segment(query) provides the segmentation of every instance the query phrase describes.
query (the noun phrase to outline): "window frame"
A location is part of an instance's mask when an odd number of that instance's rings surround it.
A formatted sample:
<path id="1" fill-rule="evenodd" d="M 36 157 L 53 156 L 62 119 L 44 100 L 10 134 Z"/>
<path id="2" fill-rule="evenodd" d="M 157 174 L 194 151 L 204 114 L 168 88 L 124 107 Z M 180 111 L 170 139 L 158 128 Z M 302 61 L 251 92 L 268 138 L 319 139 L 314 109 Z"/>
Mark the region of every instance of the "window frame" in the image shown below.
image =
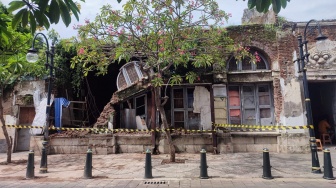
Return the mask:
<path id="1" fill-rule="evenodd" d="M 131 100 L 132 108 L 130 108 L 135 110 L 135 117 L 137 116 L 141 116 L 140 117 L 145 119 L 147 125 L 148 123 L 148 107 L 147 107 L 148 105 L 147 94 L 143 94 L 135 96 L 134 96 L 128 99 L 129 100 Z M 138 115 L 137 113 L 137 109 L 141 107 L 144 107 L 145 108 L 145 112 L 144 116 L 142 115 Z M 137 106 L 137 104 L 136 99 L 143 97 L 144 97 L 144 104 L 140 106 Z M 122 102 L 121 104 L 120 102 L 120 110 L 124 110 L 125 109 L 129 107 L 125 107 L 124 103 L 126 102 Z M 122 121 L 122 116 L 120 116 L 120 121 Z M 127 101 L 126 99 L 125 101 Z"/>
<path id="2" fill-rule="evenodd" d="M 193 107 L 189 108 L 188 97 L 188 89 L 195 89 L 195 87 L 189 86 L 186 86 L 182 87 L 173 87 L 171 90 L 171 123 L 173 127 L 177 128 L 175 124 L 175 112 L 183 112 L 184 114 L 183 128 L 186 129 L 190 129 L 189 120 L 189 112 L 194 113 L 192 114 L 197 114 L 199 121 L 200 123 L 200 114 L 196 113 L 193 112 Z M 175 108 L 175 98 L 174 91 L 177 90 L 181 90 L 182 88 L 183 96 L 183 107 L 181 108 Z M 198 125 L 198 129 L 202 128 L 201 127 L 199 123 Z M 193 103 L 194 101 L 194 93 L 193 95 Z"/>
<path id="3" fill-rule="evenodd" d="M 259 125 L 263 126 L 272 125 L 274 124 L 274 111 L 272 86 L 271 83 L 258 83 L 256 84 L 229 84 L 227 88 L 227 94 L 228 98 L 227 107 L 228 105 L 227 115 L 229 124 L 231 124 L 231 116 L 230 114 L 231 110 L 239 109 L 240 111 L 240 124 L 246 124 L 245 122 L 245 118 L 246 114 L 245 113 L 245 109 L 253 109 L 251 108 L 245 108 L 244 105 L 245 105 L 244 98 L 243 87 L 249 86 L 253 86 L 254 99 L 255 109 L 254 107 L 255 113 L 255 125 Z M 231 106 L 230 101 L 230 88 L 232 87 L 238 87 L 238 89 L 240 104 L 239 106 Z M 269 96 L 269 101 L 270 101 L 268 105 L 260 105 L 260 101 L 259 88 L 265 86 L 267 86 L 269 91 L 268 90 Z M 266 125 L 263 125 L 261 121 L 260 112 L 261 109 L 270 109 L 270 119 L 271 123 Z"/>
<path id="4" fill-rule="evenodd" d="M 253 50 L 249 53 L 254 54 L 256 52 L 257 52 L 259 57 L 261 58 L 261 62 L 254 63 L 249 60 L 248 60 L 251 65 L 251 69 L 243 70 L 243 66 L 242 65 L 244 60 L 247 60 L 247 58 L 241 59 L 242 60 L 238 60 L 233 56 L 232 55 L 228 62 L 227 67 L 227 71 L 230 72 L 240 72 L 257 71 L 270 70 L 269 64 L 265 56 L 260 52 L 256 50 Z M 257 69 L 257 63 L 261 63 L 262 61 L 265 65 L 265 69 Z M 230 65 L 233 65 L 231 64 L 236 64 L 236 69 L 234 70 L 230 70 Z"/>

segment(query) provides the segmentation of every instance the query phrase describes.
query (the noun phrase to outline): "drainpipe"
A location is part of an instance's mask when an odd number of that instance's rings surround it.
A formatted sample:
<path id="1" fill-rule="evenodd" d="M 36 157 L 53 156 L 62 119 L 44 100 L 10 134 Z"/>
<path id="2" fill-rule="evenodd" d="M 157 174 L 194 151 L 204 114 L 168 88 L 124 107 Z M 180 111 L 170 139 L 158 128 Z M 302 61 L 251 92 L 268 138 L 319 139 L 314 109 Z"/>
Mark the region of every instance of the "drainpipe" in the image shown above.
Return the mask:
<path id="1" fill-rule="evenodd" d="M 212 131 L 213 148 L 214 155 L 215 154 L 219 153 L 217 151 L 217 135 L 215 131 L 214 132 L 215 128 L 215 124 L 214 126 L 215 120 L 214 104 L 214 100 L 213 89 L 210 85 L 210 103 L 211 113 Z"/>

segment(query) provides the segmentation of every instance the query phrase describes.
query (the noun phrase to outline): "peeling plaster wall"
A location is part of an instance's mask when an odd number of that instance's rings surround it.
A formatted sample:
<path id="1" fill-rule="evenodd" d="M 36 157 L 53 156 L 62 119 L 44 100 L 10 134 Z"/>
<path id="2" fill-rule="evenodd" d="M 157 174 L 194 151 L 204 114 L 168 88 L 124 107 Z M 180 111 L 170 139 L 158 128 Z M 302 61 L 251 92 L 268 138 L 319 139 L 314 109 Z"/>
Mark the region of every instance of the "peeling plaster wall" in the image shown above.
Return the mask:
<path id="1" fill-rule="evenodd" d="M 305 125 L 306 120 L 303 108 L 301 91 L 302 93 L 301 87 L 301 83 L 297 80 L 293 79 L 288 83 L 286 85 L 283 79 L 281 79 L 280 83 L 284 98 L 283 99 L 283 109 L 280 115 L 280 124 L 288 126 L 296 126 Z M 304 130 L 297 130 L 301 132 Z"/>
<path id="2" fill-rule="evenodd" d="M 39 89 L 40 91 L 44 91 L 45 87 L 45 81 L 43 80 L 36 80 L 34 81 L 23 81 L 19 83 L 14 87 L 14 91 L 17 91 L 17 95 L 21 95 L 32 94 L 34 93 L 34 91 Z"/>
<path id="3" fill-rule="evenodd" d="M 212 128 L 211 125 L 211 117 L 210 98 L 210 93 L 205 87 L 199 86 L 195 86 L 194 95 L 194 101 L 193 105 L 194 109 L 193 113 L 200 113 L 200 117 L 201 121 L 200 124 L 203 130 L 208 130 Z"/>
<path id="4" fill-rule="evenodd" d="M 22 81 L 15 85 L 13 91 L 10 93 L 6 93 L 4 99 L 3 105 L 4 109 L 4 116 L 6 124 L 7 125 L 18 125 L 19 121 L 19 106 L 25 104 L 22 104 L 22 101 L 19 101 L 19 96 L 24 96 L 28 94 L 33 95 L 36 90 L 40 90 L 42 92 L 46 91 L 45 90 L 45 81 L 43 80 L 37 80 L 33 81 Z M 2 130 L 0 130 L 0 153 L 2 153 L 6 152 L 6 143 L 4 135 Z M 16 145 L 17 137 L 16 129 L 12 128 L 7 128 L 7 130 L 9 134 L 13 139 L 13 147 Z M 46 95 L 45 92 L 44 95 Z"/>

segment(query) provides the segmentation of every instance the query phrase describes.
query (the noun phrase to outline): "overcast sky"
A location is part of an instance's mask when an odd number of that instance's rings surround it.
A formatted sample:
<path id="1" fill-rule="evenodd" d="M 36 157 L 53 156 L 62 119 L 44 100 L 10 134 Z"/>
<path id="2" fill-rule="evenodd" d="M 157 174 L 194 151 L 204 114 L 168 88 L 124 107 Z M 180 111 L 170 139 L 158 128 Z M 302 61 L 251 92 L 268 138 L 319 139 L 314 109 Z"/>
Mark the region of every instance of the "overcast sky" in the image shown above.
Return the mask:
<path id="1" fill-rule="evenodd" d="M 311 19 L 321 20 L 324 19 L 336 19 L 336 0 L 292 0 L 287 5 L 286 9 L 282 9 L 279 15 L 286 18 L 289 21 L 308 21 Z M 106 4 L 110 4 L 116 9 L 121 9 L 122 4 L 118 4 L 116 0 L 86 0 L 86 2 L 81 4 L 81 12 L 80 19 L 78 23 L 74 17 L 72 22 L 67 29 L 62 22 L 56 25 L 52 25 L 51 28 L 53 28 L 60 34 L 61 38 L 68 38 L 72 36 L 76 36 L 77 32 L 71 27 L 76 24 L 83 24 L 85 19 L 94 20 L 95 16 L 99 13 L 102 6 Z M 220 8 L 224 10 L 228 13 L 233 14 L 226 25 L 237 25 L 241 24 L 241 19 L 243 12 L 247 7 L 247 0 L 216 0 L 219 2 Z M 3 4 L 8 5 L 11 0 L 1 0 Z M 123 3 L 127 0 L 122 0 Z"/>

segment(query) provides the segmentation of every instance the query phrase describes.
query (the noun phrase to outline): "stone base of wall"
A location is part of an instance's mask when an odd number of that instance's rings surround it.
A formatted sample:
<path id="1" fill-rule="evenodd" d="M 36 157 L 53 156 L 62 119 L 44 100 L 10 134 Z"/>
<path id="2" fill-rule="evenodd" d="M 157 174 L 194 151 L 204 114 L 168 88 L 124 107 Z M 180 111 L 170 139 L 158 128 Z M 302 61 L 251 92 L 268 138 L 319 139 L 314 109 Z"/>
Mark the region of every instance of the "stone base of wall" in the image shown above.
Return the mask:
<path id="1" fill-rule="evenodd" d="M 118 153 L 141 153 L 151 146 L 151 136 L 135 135 L 116 136 L 110 135 L 92 135 L 88 137 L 77 138 L 61 137 L 53 137 L 49 139 L 48 148 L 48 154 L 85 154 L 90 147 L 93 153 L 99 155 L 104 155 Z M 30 142 L 30 149 L 35 151 L 35 155 L 41 155 L 43 136 L 32 136 Z"/>
<path id="2" fill-rule="evenodd" d="M 282 133 L 281 136 L 278 137 L 278 152 L 281 153 L 310 153 L 310 144 L 309 140 L 310 138 L 308 134 L 306 133 L 299 133 L 295 134 L 293 133 Z"/>
<path id="3" fill-rule="evenodd" d="M 232 138 L 230 133 L 226 133 L 220 130 L 218 130 L 217 135 L 217 152 L 221 153 L 219 154 L 229 153 L 233 153 L 234 151 L 232 142 Z"/>
<path id="4" fill-rule="evenodd" d="M 151 135 L 115 135 L 115 145 L 114 143 L 115 149 L 114 153 L 142 153 L 146 151 L 147 149 L 151 149 Z"/>
<path id="5" fill-rule="evenodd" d="M 232 132 L 231 135 L 231 142 L 233 146 L 233 151 L 236 152 L 259 152 L 263 150 L 265 148 L 269 149 L 270 152 L 278 152 L 277 149 L 277 138 L 280 134 L 275 132 L 270 133 L 254 132 Z"/>
<path id="6" fill-rule="evenodd" d="M 105 136 L 94 135 L 94 136 L 79 138 L 57 137 L 51 138 L 50 140 L 49 149 L 49 153 L 52 154 L 85 154 L 89 148 L 91 148 L 93 153 L 93 154 L 104 155 L 116 153 L 115 148 L 115 137 L 111 136 L 109 136 L 103 135 Z"/>
<path id="7" fill-rule="evenodd" d="M 212 138 L 212 134 L 193 134 L 189 135 L 172 135 L 173 142 L 175 146 L 175 149 L 177 153 L 184 153 L 182 152 L 191 153 L 198 153 L 203 149 L 204 149 L 208 152 L 213 152 Z M 167 137 L 161 137 L 159 143 L 159 149 L 160 153 L 164 153 L 168 154 L 169 152 L 168 142 L 166 138 Z"/>
<path id="8" fill-rule="evenodd" d="M 287 153 L 310 153 L 309 140 L 309 136 L 306 134 L 273 133 L 251 132 L 231 132 L 231 133 L 217 134 L 217 151 L 222 154 L 225 153 L 250 152 L 259 152 L 266 148 L 268 148 L 270 152 Z M 93 136 L 80 138 L 54 137 L 50 138 L 48 146 L 48 154 L 85 154 L 90 147 L 94 154 L 103 155 L 118 153 L 142 153 L 149 149 L 153 149 L 151 141 L 151 135 L 91 135 Z M 214 150 L 212 140 L 212 135 L 206 133 L 204 134 L 176 135 L 172 135 L 173 142 L 177 153 L 199 153 L 203 148 L 208 152 L 213 152 Z M 43 136 L 32 136 L 30 142 L 31 149 L 35 151 L 35 155 L 41 155 Z M 158 148 L 160 153 L 169 154 L 169 149 L 167 139 L 163 136 L 158 139 Z"/>

